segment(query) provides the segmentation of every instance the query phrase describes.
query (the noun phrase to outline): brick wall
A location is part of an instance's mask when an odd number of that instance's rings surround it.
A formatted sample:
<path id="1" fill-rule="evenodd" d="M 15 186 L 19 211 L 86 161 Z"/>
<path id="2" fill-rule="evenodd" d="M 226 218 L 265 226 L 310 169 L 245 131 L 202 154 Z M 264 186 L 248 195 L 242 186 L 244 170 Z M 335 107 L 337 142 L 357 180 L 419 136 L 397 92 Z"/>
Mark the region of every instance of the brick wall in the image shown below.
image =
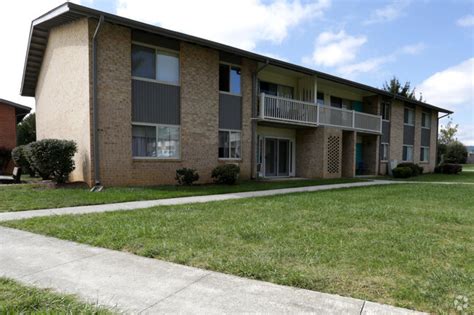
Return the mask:
<path id="1" fill-rule="evenodd" d="M 73 181 L 91 181 L 91 163 L 90 156 L 91 152 L 90 129 L 90 99 L 89 88 L 90 84 L 89 33 L 89 24 L 86 18 L 51 29 L 36 90 L 36 117 L 37 139 L 51 138 L 73 140 L 77 143 L 78 151 L 74 158 L 76 167 L 69 178 Z"/>
<path id="2" fill-rule="evenodd" d="M 390 145 L 389 149 L 390 151 L 389 160 L 396 160 L 400 163 L 402 161 L 403 133 L 404 109 L 404 104 L 400 101 L 394 100 L 391 105 L 390 126 Z"/>
<path id="3" fill-rule="evenodd" d="M 133 159 L 131 149 L 132 145 L 131 124 L 131 37 L 129 29 L 112 25 L 106 23 L 99 38 L 98 62 L 99 66 L 98 85 L 100 152 L 100 164 L 101 182 L 105 185 L 154 185 L 175 183 L 175 170 L 182 167 L 195 167 L 200 175 L 200 182 L 210 182 L 212 168 L 224 162 L 218 160 L 218 138 L 219 96 L 218 80 L 219 56 L 218 51 L 187 43 L 181 43 L 180 50 L 181 120 L 181 155 L 180 160 Z M 251 72 L 256 65 L 244 58 L 242 66 L 242 161 L 236 161 L 241 167 L 241 178 L 245 179 L 250 177 L 251 138 L 250 120 L 251 116 Z"/>
<path id="4" fill-rule="evenodd" d="M 0 147 L 4 147 L 10 149 L 14 148 L 16 145 L 16 112 L 14 107 L 0 103 Z"/>

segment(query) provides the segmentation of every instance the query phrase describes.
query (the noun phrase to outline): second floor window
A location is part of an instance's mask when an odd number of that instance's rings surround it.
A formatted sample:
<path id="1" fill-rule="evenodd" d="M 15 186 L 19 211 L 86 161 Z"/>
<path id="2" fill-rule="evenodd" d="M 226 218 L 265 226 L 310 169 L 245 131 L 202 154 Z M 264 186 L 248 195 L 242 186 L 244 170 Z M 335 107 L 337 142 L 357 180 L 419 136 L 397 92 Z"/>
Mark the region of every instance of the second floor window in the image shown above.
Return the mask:
<path id="1" fill-rule="evenodd" d="M 405 108 L 404 113 L 404 124 L 407 125 L 412 125 L 412 127 L 415 123 L 415 114 L 414 110 L 409 108 Z"/>
<path id="2" fill-rule="evenodd" d="M 325 101 L 324 103 L 324 94 L 323 92 L 319 92 L 318 90 L 317 95 L 317 104 L 320 105 L 324 105 Z"/>
<path id="3" fill-rule="evenodd" d="M 421 126 L 424 128 L 430 129 L 431 123 L 431 118 L 429 113 L 422 112 L 422 119 Z"/>
<path id="4" fill-rule="evenodd" d="M 144 78 L 175 85 L 179 85 L 179 57 L 178 53 L 158 49 L 134 44 L 132 46 L 132 76 L 138 78 Z"/>
<path id="5" fill-rule="evenodd" d="M 383 120 L 390 120 L 390 104 L 388 103 L 383 102 L 382 104 L 381 102 L 381 115 Z"/>
<path id="6" fill-rule="evenodd" d="M 219 90 L 222 92 L 227 92 L 232 94 L 241 95 L 241 70 L 239 67 L 226 64 L 219 64 Z"/>

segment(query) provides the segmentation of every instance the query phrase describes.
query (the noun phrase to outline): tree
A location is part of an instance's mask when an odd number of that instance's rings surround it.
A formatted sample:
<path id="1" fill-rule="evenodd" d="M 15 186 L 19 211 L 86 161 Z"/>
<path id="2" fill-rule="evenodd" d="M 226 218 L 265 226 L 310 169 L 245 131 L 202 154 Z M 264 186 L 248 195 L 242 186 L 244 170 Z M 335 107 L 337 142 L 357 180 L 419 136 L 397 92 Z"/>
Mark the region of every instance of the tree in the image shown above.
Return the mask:
<path id="1" fill-rule="evenodd" d="M 456 141 L 457 141 L 456 135 L 458 131 L 458 124 L 453 124 L 453 122 L 451 118 L 448 123 L 445 125 L 441 125 L 439 132 L 439 138 L 438 140 L 439 144 L 444 145 L 448 145 Z"/>
<path id="2" fill-rule="evenodd" d="M 17 144 L 19 145 L 23 145 L 36 141 L 36 126 L 35 113 L 32 113 L 26 117 L 18 124 L 17 129 Z"/>
<path id="3" fill-rule="evenodd" d="M 383 90 L 384 90 L 393 94 L 399 95 L 411 99 L 420 101 L 424 101 L 420 92 L 420 98 L 416 98 L 415 91 L 416 93 L 416 88 L 411 89 L 411 84 L 408 80 L 402 87 L 402 85 L 396 76 L 392 76 L 394 77 L 388 82 L 386 81 L 383 85 Z"/>

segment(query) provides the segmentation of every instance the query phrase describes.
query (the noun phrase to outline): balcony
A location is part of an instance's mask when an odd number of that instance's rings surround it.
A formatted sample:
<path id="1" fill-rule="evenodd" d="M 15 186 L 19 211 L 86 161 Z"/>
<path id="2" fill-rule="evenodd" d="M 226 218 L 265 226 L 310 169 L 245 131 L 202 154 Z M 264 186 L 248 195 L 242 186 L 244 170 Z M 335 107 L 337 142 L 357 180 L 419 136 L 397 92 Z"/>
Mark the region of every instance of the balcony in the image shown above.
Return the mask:
<path id="1" fill-rule="evenodd" d="M 311 126 L 328 126 L 380 134 L 382 126 L 382 118 L 381 116 L 349 110 L 326 106 L 323 106 L 313 103 L 267 95 L 261 92 L 259 106 L 259 119 L 267 121 L 272 121 L 284 123 Z"/>

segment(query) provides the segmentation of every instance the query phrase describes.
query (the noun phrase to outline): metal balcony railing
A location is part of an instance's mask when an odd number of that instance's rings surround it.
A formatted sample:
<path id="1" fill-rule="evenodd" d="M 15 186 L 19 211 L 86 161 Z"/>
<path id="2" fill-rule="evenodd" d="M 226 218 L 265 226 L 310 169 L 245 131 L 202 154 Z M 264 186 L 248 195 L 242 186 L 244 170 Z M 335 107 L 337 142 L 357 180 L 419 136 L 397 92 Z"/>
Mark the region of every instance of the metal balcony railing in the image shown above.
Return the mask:
<path id="1" fill-rule="evenodd" d="M 268 95 L 261 93 L 259 107 L 259 118 L 263 120 L 280 121 L 280 122 L 301 124 L 312 126 L 330 126 L 369 132 L 381 133 L 382 123 L 382 118 L 381 116 L 349 110 L 326 106 L 323 106 L 313 103 L 284 98 Z"/>

